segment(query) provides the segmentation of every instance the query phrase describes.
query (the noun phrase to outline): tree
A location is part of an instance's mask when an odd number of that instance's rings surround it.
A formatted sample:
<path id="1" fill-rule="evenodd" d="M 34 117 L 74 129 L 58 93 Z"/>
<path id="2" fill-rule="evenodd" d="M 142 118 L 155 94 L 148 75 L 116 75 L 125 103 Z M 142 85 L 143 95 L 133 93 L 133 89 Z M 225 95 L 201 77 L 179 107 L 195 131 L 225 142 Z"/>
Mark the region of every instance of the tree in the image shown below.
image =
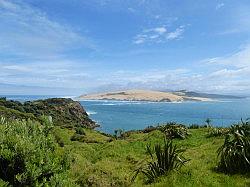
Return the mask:
<path id="1" fill-rule="evenodd" d="M 211 126 L 210 125 L 212 121 L 210 118 L 208 118 L 204 121 L 207 123 L 207 126 Z"/>

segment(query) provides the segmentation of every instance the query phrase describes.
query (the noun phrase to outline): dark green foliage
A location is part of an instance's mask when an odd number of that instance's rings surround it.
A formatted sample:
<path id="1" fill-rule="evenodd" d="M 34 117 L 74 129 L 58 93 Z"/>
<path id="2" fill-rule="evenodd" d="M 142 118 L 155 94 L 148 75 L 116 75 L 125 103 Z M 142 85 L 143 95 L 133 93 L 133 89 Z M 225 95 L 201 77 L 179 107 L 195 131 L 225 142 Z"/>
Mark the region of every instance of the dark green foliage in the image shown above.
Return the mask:
<path id="1" fill-rule="evenodd" d="M 84 128 L 80 127 L 77 127 L 76 130 L 76 134 L 82 135 L 86 135 L 85 130 L 84 132 Z"/>
<path id="2" fill-rule="evenodd" d="M 34 115 L 30 113 L 27 113 L 21 112 L 17 110 L 12 109 L 4 107 L 5 106 L 0 106 L 0 116 L 2 116 L 6 118 L 7 119 L 27 119 L 25 120 L 30 119 L 36 119 Z"/>
<path id="3" fill-rule="evenodd" d="M 25 112 L 25 111 L 21 102 L 17 101 L 10 100 L 8 101 L 5 97 L 1 97 L 3 98 L 0 98 L 0 106 L 5 106 L 3 107 L 9 108 L 20 111 L 21 112 Z"/>
<path id="4" fill-rule="evenodd" d="M 160 127 L 159 128 L 164 134 L 165 132 L 166 138 L 170 139 L 174 139 L 176 138 L 180 139 L 184 139 L 188 137 L 189 135 L 188 130 L 185 125 L 174 123 L 176 122 L 170 122 L 165 125 L 158 126 Z"/>
<path id="5" fill-rule="evenodd" d="M 183 150 L 176 148 L 178 147 L 171 142 L 173 141 L 168 140 L 164 141 L 164 145 L 162 147 L 159 143 L 155 145 L 153 151 L 150 146 L 147 146 L 147 153 L 150 155 L 151 161 L 148 162 L 147 166 L 138 170 L 137 170 L 136 174 L 133 179 L 137 176 L 137 174 L 141 172 L 145 175 L 147 179 L 147 183 L 151 183 L 157 179 L 159 177 L 167 174 L 168 172 L 176 169 L 177 170 L 183 166 L 188 160 L 185 159 L 182 155 Z"/>
<path id="6" fill-rule="evenodd" d="M 24 103 L 25 109 L 25 111 L 29 112 L 34 113 L 35 116 L 42 116 L 40 115 L 52 116 L 54 124 L 60 126 L 61 126 L 69 128 L 78 127 L 84 127 L 91 128 L 96 127 L 95 123 L 90 119 L 89 118 L 87 114 L 83 108 L 80 104 L 80 103 L 76 102 L 71 99 L 57 98 L 51 98 L 51 99 L 32 101 L 34 102 L 26 102 Z"/>
<path id="7" fill-rule="evenodd" d="M 84 135 L 79 135 L 81 134 L 74 133 L 70 140 L 73 141 L 77 141 L 84 142 Z"/>
<path id="8" fill-rule="evenodd" d="M 64 142 L 62 138 L 57 134 L 54 134 L 55 139 L 58 144 L 60 147 L 64 147 Z"/>
<path id="9" fill-rule="evenodd" d="M 148 126 L 148 127 L 141 131 L 144 133 L 148 133 L 151 132 L 158 129 L 157 128 L 157 127 L 152 126 Z"/>
<path id="10" fill-rule="evenodd" d="M 93 128 L 97 126 L 89 117 L 79 102 L 73 101 L 72 99 L 58 98 L 54 98 L 43 100 L 32 101 L 32 102 L 28 101 L 22 104 L 21 102 L 15 101 L 10 100 L 9 102 L 6 98 L 0 98 L 0 107 L 6 108 L 9 109 L 13 109 L 13 113 L 21 114 L 25 114 L 32 115 L 31 118 L 39 121 L 41 116 L 45 115 L 46 116 L 51 116 L 55 125 L 64 127 L 69 128 L 80 127 Z M 20 119 L 28 119 L 26 116 L 22 115 Z M 1 108 L 0 109 L 0 115 L 1 113 Z M 18 115 L 18 119 L 19 117 L 21 115 Z M 5 115 L 4 116 L 9 117 Z"/>
<path id="11" fill-rule="evenodd" d="M 16 186 L 63 186 L 71 184 L 67 176 L 67 171 L 70 165 L 69 157 L 64 153 L 59 151 L 51 131 L 53 127 L 49 120 L 45 120 L 42 125 L 34 121 L 16 120 L 8 121 L 1 117 L 0 126 L 0 178 L 11 185 Z"/>
<path id="12" fill-rule="evenodd" d="M 116 129 L 115 131 L 114 129 L 114 136 L 116 139 L 123 138 L 125 134 L 124 130 L 120 129 Z"/>
<path id="13" fill-rule="evenodd" d="M 218 155 L 220 159 L 219 162 L 218 169 L 221 171 L 228 173 L 243 173 L 250 172 L 250 123 L 249 121 L 243 122 L 243 120 L 241 124 L 234 125 L 232 126 L 231 127 L 228 134 L 226 135 L 224 143 L 218 150 Z"/>
<path id="14" fill-rule="evenodd" d="M 212 121 L 210 118 L 207 118 L 205 121 L 208 127 L 209 127 Z"/>
<path id="15" fill-rule="evenodd" d="M 77 141 L 84 142 L 85 141 L 85 137 L 86 133 L 85 134 L 84 128 L 80 127 L 77 127 L 75 131 L 75 132 L 71 138 L 71 141 Z"/>
<path id="16" fill-rule="evenodd" d="M 185 139 L 190 135 L 188 131 L 188 129 L 185 125 L 174 122 L 168 122 L 168 123 L 160 125 L 154 126 L 149 126 L 146 128 L 142 130 L 134 130 L 128 131 L 126 132 L 122 131 L 122 137 L 125 137 L 130 135 L 128 134 L 135 133 L 149 133 L 156 130 L 159 130 L 165 134 L 167 139 Z M 117 133 L 116 131 L 115 134 Z"/>

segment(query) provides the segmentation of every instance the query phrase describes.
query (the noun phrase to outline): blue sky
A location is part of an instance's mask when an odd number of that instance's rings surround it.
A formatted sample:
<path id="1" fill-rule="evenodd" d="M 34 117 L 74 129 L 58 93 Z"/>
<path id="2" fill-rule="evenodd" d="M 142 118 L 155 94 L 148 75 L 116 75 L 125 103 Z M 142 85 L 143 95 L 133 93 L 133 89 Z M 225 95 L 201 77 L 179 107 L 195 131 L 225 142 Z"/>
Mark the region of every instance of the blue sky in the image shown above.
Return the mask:
<path id="1" fill-rule="evenodd" d="M 5 94 L 76 94 L 111 90 L 134 89 L 178 90 L 183 89 L 213 93 L 250 94 L 250 4 L 249 0 L 152 0 L 73 0 L 69 1 L 55 0 L 0 0 L 0 93 Z"/>

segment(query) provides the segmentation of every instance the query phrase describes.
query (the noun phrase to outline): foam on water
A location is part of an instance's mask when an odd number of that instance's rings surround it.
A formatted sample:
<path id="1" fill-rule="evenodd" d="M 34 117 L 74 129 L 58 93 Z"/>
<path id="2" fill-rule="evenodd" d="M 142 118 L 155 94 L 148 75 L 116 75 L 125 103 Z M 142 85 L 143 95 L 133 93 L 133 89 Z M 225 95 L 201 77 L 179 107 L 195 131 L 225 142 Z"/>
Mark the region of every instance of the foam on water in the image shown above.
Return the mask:
<path id="1" fill-rule="evenodd" d="M 87 111 L 85 112 L 89 115 L 94 115 L 98 113 L 94 111 L 93 111 Z"/>

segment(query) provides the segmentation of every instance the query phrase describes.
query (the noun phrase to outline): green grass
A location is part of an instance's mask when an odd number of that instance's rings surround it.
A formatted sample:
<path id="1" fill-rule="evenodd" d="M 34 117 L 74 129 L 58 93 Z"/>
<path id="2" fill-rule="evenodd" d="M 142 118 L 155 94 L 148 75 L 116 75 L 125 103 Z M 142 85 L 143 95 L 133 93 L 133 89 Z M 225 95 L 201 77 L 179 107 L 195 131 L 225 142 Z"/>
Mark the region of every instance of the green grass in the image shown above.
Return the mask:
<path id="1" fill-rule="evenodd" d="M 157 130 L 147 133 L 142 133 L 134 132 L 124 139 L 118 140 L 113 139 L 110 143 L 110 138 L 103 135 L 96 131 L 85 129 L 85 138 L 92 141 L 81 142 L 75 141 L 74 142 L 70 141 L 70 137 L 74 134 L 74 130 L 60 129 L 58 127 L 57 132 L 62 138 L 65 144 L 64 149 L 69 149 L 74 159 L 70 172 L 70 176 L 80 185 L 84 186 L 160 186 L 214 186 L 250 186 L 250 175 L 228 175 L 216 172 L 216 167 L 218 163 L 217 150 L 223 143 L 223 137 L 207 137 L 208 129 L 204 128 L 198 129 L 190 129 L 191 136 L 184 140 L 172 140 L 178 147 L 186 150 L 183 155 L 185 158 L 190 159 L 180 170 L 171 172 L 166 176 L 161 177 L 153 183 L 149 185 L 145 185 L 145 177 L 141 174 L 137 177 L 135 181 L 131 182 L 134 172 L 148 156 L 145 149 L 147 144 L 163 143 L 164 134 Z"/>

